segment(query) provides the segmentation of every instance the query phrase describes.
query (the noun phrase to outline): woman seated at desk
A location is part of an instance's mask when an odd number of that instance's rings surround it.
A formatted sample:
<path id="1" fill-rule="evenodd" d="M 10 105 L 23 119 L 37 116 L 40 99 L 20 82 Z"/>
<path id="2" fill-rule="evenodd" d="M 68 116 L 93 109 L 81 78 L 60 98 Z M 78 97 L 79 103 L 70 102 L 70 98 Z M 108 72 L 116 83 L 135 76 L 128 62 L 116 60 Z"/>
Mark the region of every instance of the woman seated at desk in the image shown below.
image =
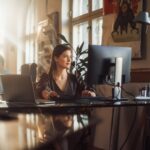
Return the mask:
<path id="1" fill-rule="evenodd" d="M 97 96 L 92 88 L 88 89 L 85 89 L 85 87 L 81 86 L 77 80 L 76 76 L 70 73 L 69 72 L 72 60 L 72 49 L 68 46 L 65 44 L 59 44 L 54 48 L 51 61 L 51 65 L 50 70 L 48 74 L 44 73 L 41 77 L 38 83 L 37 88 L 38 95 L 42 98 L 46 99 L 47 100 L 50 98 L 58 97 L 62 97 L 66 95 L 69 96 L 93 96 L 91 97 Z"/>

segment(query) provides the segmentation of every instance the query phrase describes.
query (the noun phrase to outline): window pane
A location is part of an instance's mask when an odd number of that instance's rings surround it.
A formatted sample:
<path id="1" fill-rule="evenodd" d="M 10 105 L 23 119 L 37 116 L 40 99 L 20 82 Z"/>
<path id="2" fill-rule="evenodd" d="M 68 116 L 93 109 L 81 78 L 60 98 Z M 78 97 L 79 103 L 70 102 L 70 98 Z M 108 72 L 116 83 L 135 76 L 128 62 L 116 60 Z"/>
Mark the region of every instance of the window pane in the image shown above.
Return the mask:
<path id="1" fill-rule="evenodd" d="M 88 35 L 88 22 L 84 22 L 73 26 L 73 36 L 74 34 L 73 39 L 73 46 L 76 51 L 76 49 L 79 45 L 80 47 L 81 45 L 84 41 L 84 43 L 82 51 L 87 50 L 88 46 L 88 38 L 89 40 Z M 87 53 L 85 54 L 80 55 L 80 59 L 79 58 L 78 63 L 81 63 L 80 60 L 81 59 L 85 59 L 87 57 Z M 83 78 L 85 77 L 83 76 L 82 75 L 86 72 L 82 71 L 80 73 Z M 73 58 L 74 61 L 76 57 L 76 56 L 74 53 Z"/>
<path id="2" fill-rule="evenodd" d="M 92 44 L 101 45 L 102 41 L 102 33 L 103 35 L 102 29 L 103 21 L 102 17 L 98 17 L 100 18 L 93 19 L 92 22 Z"/>
<path id="3" fill-rule="evenodd" d="M 84 40 L 84 45 L 83 49 L 87 49 L 88 47 L 88 38 L 89 40 L 88 35 L 88 22 L 83 22 L 85 23 L 81 23 L 73 26 L 73 47 L 76 48 L 77 48 L 78 45 L 82 45 L 81 44 Z"/>
<path id="4" fill-rule="evenodd" d="M 103 0 L 92 0 L 92 11 L 96 11 L 95 10 L 103 8 Z"/>
<path id="5" fill-rule="evenodd" d="M 73 17 L 75 17 L 88 13 L 88 0 L 73 0 Z"/>
<path id="6" fill-rule="evenodd" d="M 29 40 L 31 41 L 27 40 L 26 43 L 26 52 L 25 59 L 25 63 L 30 63 L 34 62 L 35 53 L 34 50 L 34 40 Z"/>

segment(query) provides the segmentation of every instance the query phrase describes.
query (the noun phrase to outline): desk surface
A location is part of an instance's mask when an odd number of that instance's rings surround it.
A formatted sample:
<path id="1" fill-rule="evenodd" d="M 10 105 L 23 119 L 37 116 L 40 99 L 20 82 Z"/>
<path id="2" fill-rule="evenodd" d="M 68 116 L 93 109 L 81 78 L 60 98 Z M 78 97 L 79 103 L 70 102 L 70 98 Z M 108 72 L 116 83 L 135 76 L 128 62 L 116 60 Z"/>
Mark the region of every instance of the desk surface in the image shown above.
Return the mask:
<path id="1" fill-rule="evenodd" d="M 74 134 L 75 133 L 80 131 L 80 132 L 90 126 L 94 125 L 97 121 L 88 121 L 88 116 L 84 115 L 85 116 L 79 115 L 58 115 L 38 114 L 10 114 L 12 115 L 8 114 L 4 113 L 6 114 L 0 114 L 0 128 L 1 132 L 0 137 L 0 149 L 12 149 L 10 150 L 30 149 L 42 147 L 47 144 L 49 144 L 49 147 L 53 145 L 52 143 L 55 141 L 55 143 Z"/>
<path id="2" fill-rule="evenodd" d="M 126 101 L 118 100 L 110 100 L 96 101 L 88 100 L 88 98 L 86 102 L 85 100 L 83 101 L 81 100 L 80 102 L 76 103 L 77 102 L 61 103 L 43 104 L 35 104 L 31 105 L 15 104 L 15 103 L 10 105 L 8 104 L 0 103 L 0 112 L 7 111 L 11 112 L 24 113 L 36 113 L 40 112 L 45 113 L 65 113 L 83 113 L 84 111 L 87 112 L 87 109 L 93 108 L 98 107 L 96 108 L 103 107 L 118 107 L 135 106 L 150 106 L 150 100 L 139 100 L 135 101 L 135 100 L 130 101 L 124 100 Z"/>
<path id="3" fill-rule="evenodd" d="M 110 101 L 102 102 L 102 101 L 94 103 L 90 102 L 86 103 L 67 103 L 57 104 L 59 103 L 54 104 L 38 105 L 29 106 L 25 105 L 26 106 L 20 105 L 12 105 L 0 104 L 0 128 L 1 132 L 0 137 L 0 149 L 9 149 L 14 150 L 19 149 L 31 149 L 44 146 L 46 143 L 50 144 L 54 142 L 74 134 L 85 129 L 87 127 L 95 125 L 99 120 L 92 120 L 88 121 L 88 117 L 89 113 L 88 112 L 91 108 L 106 107 L 115 107 L 138 106 L 150 106 L 150 101 L 142 100 L 137 101 L 116 101 L 108 102 Z M 71 143 L 73 142 L 68 142 Z"/>

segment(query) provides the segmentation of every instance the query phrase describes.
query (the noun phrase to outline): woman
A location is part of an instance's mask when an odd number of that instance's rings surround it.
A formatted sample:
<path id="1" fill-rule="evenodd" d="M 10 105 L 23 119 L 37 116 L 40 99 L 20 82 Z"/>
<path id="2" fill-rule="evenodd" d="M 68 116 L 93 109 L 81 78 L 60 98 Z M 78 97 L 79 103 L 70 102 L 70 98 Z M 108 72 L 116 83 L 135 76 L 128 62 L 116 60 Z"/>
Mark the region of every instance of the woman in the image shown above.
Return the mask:
<path id="1" fill-rule="evenodd" d="M 52 56 L 51 65 L 50 69 L 49 74 L 44 73 L 38 83 L 38 93 L 40 97 L 45 99 L 47 100 L 50 98 L 68 96 L 95 96 L 95 93 L 91 90 L 84 90 L 84 86 L 83 88 L 78 82 L 75 76 L 75 75 L 69 73 L 70 65 L 71 67 L 72 57 L 72 52 L 71 48 L 64 44 L 59 44 L 61 45 L 58 45 L 54 48 Z"/>

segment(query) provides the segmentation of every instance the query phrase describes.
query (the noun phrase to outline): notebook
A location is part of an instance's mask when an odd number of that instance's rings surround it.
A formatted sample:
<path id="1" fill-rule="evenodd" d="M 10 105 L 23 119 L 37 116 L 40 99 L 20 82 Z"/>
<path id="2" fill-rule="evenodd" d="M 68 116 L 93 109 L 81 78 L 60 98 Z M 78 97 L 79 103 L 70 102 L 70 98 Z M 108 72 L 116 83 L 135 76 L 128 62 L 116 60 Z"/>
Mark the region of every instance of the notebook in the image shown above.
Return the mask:
<path id="1" fill-rule="evenodd" d="M 4 101 L 11 104 L 29 104 L 33 105 L 34 104 L 43 104 L 47 103 L 49 104 L 56 103 L 53 101 L 46 101 L 42 99 L 36 99 L 34 90 L 32 82 L 30 76 L 26 75 L 19 75 L 13 74 L 15 75 L 10 74 L 12 75 L 1 75 L 1 78 L 3 90 L 3 94 L 2 96 Z"/>

